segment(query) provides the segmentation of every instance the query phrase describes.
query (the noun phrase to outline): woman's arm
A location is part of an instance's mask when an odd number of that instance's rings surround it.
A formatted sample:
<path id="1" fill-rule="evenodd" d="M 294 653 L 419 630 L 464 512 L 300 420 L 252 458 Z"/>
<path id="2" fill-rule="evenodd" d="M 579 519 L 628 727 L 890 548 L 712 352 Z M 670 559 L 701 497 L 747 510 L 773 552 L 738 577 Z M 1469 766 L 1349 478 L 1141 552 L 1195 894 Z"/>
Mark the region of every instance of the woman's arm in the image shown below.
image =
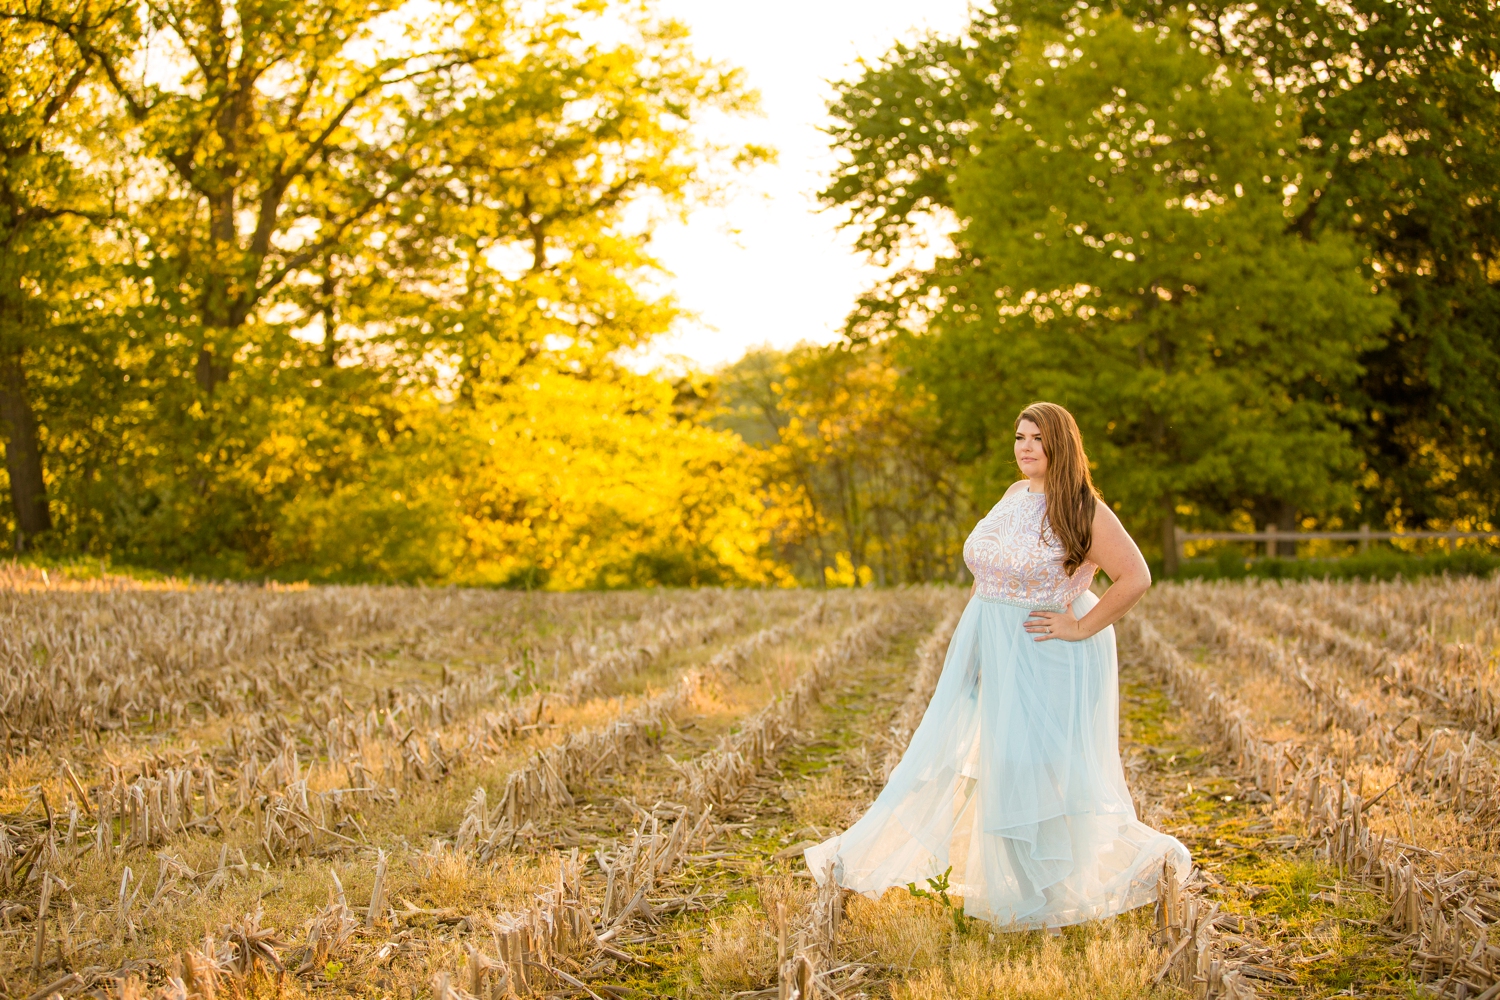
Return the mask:
<path id="1" fill-rule="evenodd" d="M 1152 584 L 1150 571 L 1138 548 L 1112 510 L 1101 501 L 1096 506 L 1093 528 L 1093 542 L 1088 558 L 1110 577 L 1111 585 L 1099 602 L 1081 620 L 1075 618 L 1071 610 L 1059 613 L 1035 611 L 1027 620 L 1026 627 L 1039 641 L 1058 639 L 1076 641 L 1091 637 L 1122 618 L 1144 595 Z"/>

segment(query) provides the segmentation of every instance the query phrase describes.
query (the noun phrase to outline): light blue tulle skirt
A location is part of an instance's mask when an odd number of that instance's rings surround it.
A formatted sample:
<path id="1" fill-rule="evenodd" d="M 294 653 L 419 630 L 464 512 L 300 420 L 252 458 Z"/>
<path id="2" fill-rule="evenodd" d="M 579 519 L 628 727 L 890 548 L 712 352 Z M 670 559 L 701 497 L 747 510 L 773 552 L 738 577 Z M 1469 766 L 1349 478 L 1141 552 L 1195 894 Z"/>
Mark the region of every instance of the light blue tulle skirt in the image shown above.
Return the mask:
<path id="1" fill-rule="evenodd" d="M 822 883 L 830 869 L 838 884 L 875 898 L 891 887 L 923 883 L 952 867 L 950 895 L 962 896 L 966 913 L 1014 929 L 1060 926 L 1104 918 L 1153 902 L 1163 862 L 1170 860 L 1181 878 L 1189 871 L 1189 853 L 1179 841 L 1138 822 L 1118 752 L 1118 691 L 1115 637 L 1111 627 L 1082 642 L 1036 641 L 1024 630 L 1025 608 L 973 598 L 954 632 L 933 698 L 905 754 L 870 810 L 848 831 L 804 852 L 813 875 Z M 1072 606 L 1080 619 L 1098 600 L 1086 592 Z"/>

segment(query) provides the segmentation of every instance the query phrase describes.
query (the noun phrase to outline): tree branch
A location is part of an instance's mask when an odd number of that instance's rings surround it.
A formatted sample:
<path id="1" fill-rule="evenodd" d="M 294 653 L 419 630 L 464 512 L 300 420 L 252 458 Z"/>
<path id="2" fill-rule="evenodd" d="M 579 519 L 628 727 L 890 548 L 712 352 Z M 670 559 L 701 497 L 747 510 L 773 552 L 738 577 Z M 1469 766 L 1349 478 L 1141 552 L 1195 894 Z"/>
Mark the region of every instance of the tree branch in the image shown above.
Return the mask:
<path id="1" fill-rule="evenodd" d="M 49 28 L 68 38 L 85 58 L 93 60 L 104 73 L 111 87 L 126 104 L 131 116 L 137 120 L 142 120 L 149 113 L 150 107 L 132 94 L 121 77 L 119 70 L 109 53 L 89 40 L 85 32 L 97 26 L 82 25 L 33 12 L 16 13 L 7 11 L 0 11 L 0 20 L 38 25 Z"/>
<path id="2" fill-rule="evenodd" d="M 400 180 L 368 198 L 362 206 L 344 218 L 327 237 L 286 258 L 278 268 L 260 285 L 249 291 L 244 298 L 248 303 L 258 302 L 285 280 L 288 275 L 310 263 L 340 241 L 350 228 L 366 217 L 408 183 L 416 172 L 411 170 Z"/>

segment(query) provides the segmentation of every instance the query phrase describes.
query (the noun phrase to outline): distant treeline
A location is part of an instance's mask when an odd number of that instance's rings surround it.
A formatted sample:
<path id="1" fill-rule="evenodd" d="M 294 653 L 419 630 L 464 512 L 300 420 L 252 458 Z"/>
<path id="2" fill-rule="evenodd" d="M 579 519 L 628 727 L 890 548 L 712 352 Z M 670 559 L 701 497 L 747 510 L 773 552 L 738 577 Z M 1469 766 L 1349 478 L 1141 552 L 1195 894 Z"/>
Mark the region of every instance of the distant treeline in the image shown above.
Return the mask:
<path id="1" fill-rule="evenodd" d="M 1051 398 L 1079 416 L 1104 492 L 1151 552 L 1171 564 L 1173 527 L 1328 526 L 1490 527 L 1500 498 L 1500 217 L 1499 12 L 1478 0 L 1208 5 L 1005 3 L 977 10 L 963 35 L 904 42 L 836 87 L 831 140 L 842 161 L 822 197 L 886 274 L 854 308 L 841 345 L 753 354 L 713 376 L 637 376 L 619 360 L 677 321 L 648 246 L 660 208 L 690 205 L 768 151 L 711 146 L 696 128 L 703 116 L 754 108 L 740 75 L 695 57 L 683 29 L 635 3 L 246 0 L 230 5 L 0 0 L 0 430 L 6 443 L 4 532 L 9 550 L 223 576 L 440 581 L 551 588 L 811 582 L 842 585 L 961 578 L 965 533 L 1013 477 L 1010 422 L 1027 401 Z"/>

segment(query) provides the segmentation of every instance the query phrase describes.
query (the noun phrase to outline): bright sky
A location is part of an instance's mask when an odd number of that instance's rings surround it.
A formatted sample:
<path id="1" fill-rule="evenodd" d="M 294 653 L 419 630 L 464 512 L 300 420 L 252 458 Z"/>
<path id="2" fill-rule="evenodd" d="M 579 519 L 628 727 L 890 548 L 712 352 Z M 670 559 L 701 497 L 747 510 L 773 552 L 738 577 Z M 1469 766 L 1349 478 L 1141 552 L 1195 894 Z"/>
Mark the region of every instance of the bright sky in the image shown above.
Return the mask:
<path id="1" fill-rule="evenodd" d="M 725 137 L 776 147 L 780 162 L 757 170 L 725 206 L 698 210 L 685 225 L 670 222 L 659 229 L 654 251 L 675 277 L 671 285 L 683 305 L 698 316 L 655 345 L 648 358 L 661 362 L 676 354 L 705 369 L 739 358 L 748 347 L 767 343 L 784 348 L 800 341 L 828 342 L 837 338 L 848 311 L 874 274 L 851 249 L 849 238 L 837 232 L 832 213 L 816 213 L 815 195 L 836 162 L 819 127 L 826 119 L 827 81 L 848 75 L 856 57 L 877 58 L 898 39 L 929 29 L 955 34 L 966 22 L 969 0 L 761 0 L 751 3 L 728 0 L 658 0 L 661 12 L 687 23 L 700 56 L 729 62 L 748 71 L 749 83 L 761 92 L 764 117 L 731 123 Z"/>

